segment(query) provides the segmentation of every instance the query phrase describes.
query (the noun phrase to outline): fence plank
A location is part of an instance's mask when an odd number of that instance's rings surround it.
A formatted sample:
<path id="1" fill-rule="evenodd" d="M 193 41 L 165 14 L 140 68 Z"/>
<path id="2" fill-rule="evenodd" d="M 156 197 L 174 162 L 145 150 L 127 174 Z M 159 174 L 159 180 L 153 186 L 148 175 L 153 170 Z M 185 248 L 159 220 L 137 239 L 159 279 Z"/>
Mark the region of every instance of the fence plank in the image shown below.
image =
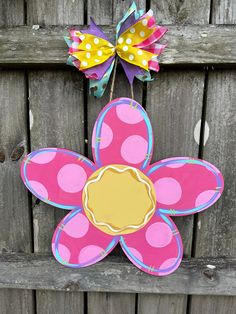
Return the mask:
<path id="1" fill-rule="evenodd" d="M 23 72 L 6 72 L 1 71 L 0 74 L 0 172 L 0 211 L 1 215 L 0 228 L 0 251 L 23 251 L 30 252 L 32 239 L 31 230 L 31 220 L 27 194 L 22 186 L 19 176 L 19 161 L 12 161 L 11 156 L 12 152 L 19 146 L 24 148 L 27 152 L 27 121 L 25 85 L 25 78 Z M 17 308 L 19 313 L 24 313 L 31 314 L 34 310 L 34 294 L 30 291 L 25 291 L 1 289 L 0 294 L 0 314 L 12 314 Z M 24 0 L 16 0 L 8 1 L 0 0 L 0 27 L 10 27 L 20 25 L 24 25 Z"/>
<path id="2" fill-rule="evenodd" d="M 204 73 L 196 71 L 191 72 L 181 71 L 176 72 L 172 71 L 168 71 L 157 74 L 155 81 L 148 84 L 147 97 L 147 110 L 151 119 L 154 131 L 154 156 L 153 160 L 157 160 L 173 156 L 187 156 L 198 157 L 198 145 L 194 138 L 194 129 L 196 125 L 201 118 L 204 81 Z M 162 307 L 169 313 L 186 313 L 187 296 L 149 296 L 147 300 L 145 295 L 140 295 L 138 305 L 139 313 L 156 313 L 156 309 L 161 312 Z M 190 256 L 192 243 L 193 217 L 188 216 L 183 218 L 174 219 L 179 229 L 183 239 L 184 251 L 184 256 Z M 173 308 L 173 304 L 179 305 Z"/>
<path id="3" fill-rule="evenodd" d="M 165 36 L 168 46 L 160 58 L 160 63 L 167 65 L 185 65 L 183 66 L 214 64 L 220 66 L 224 66 L 235 65 L 236 61 L 235 25 L 219 26 L 221 25 L 194 25 L 176 26 L 168 26 L 169 31 Z M 68 51 L 63 36 L 68 36 L 68 27 L 45 27 L 37 29 L 27 26 L 21 26 L 12 28 L 0 29 L 0 65 L 8 66 L 17 64 L 18 66 L 35 65 L 47 66 L 51 64 L 61 65 L 65 66 Z M 115 31 L 114 27 L 104 26 L 103 29 L 108 36 L 114 39 L 115 35 Z M 78 28 L 83 28 L 79 25 Z"/>
<path id="4" fill-rule="evenodd" d="M 215 256 L 228 256 L 232 255 L 236 248 L 235 234 L 236 230 L 235 225 L 234 212 L 236 205 L 236 179 L 236 169 L 235 165 L 236 155 L 236 134 L 235 130 L 236 116 L 236 109 L 235 105 L 236 99 L 236 95 L 235 91 L 236 85 L 236 72 L 232 71 L 217 71 L 209 73 L 208 93 L 207 100 L 206 117 L 210 130 L 210 134 L 209 139 L 204 150 L 203 158 L 211 162 L 221 169 L 225 178 L 225 190 L 220 200 L 211 208 L 202 214 L 198 214 L 198 227 L 196 237 L 196 245 L 195 256 L 204 256 L 208 255 Z M 193 296 L 191 303 L 191 313 L 201 313 L 205 311 L 209 313 L 232 313 L 236 305 L 236 298 L 223 297 L 219 298 L 199 297 Z"/>
<path id="5" fill-rule="evenodd" d="M 100 292 L 105 291 L 126 293 L 135 292 L 141 293 L 178 294 L 215 295 L 236 295 L 236 289 L 234 281 L 236 272 L 236 262 L 235 258 L 198 258 L 184 259 L 177 271 L 170 276 L 157 278 L 141 271 L 124 257 L 110 256 L 95 265 L 75 270 L 68 267 L 62 267 L 52 256 L 52 254 L 25 254 L 0 254 L 0 288 L 5 287 L 17 287 L 20 289 L 48 289 L 64 291 L 89 291 Z M 96 304 L 91 305 L 96 309 Z M 55 310 L 53 313 L 61 313 Z M 215 266 L 214 270 L 211 265 Z"/>
<path id="6" fill-rule="evenodd" d="M 24 72 L 6 72 L 2 71 L 0 74 L 0 107 L 1 111 L 0 118 L 0 154 L 1 158 L 0 167 L 0 211 L 1 215 L 0 226 L 0 250 L 3 252 L 21 251 L 22 252 L 30 252 L 32 239 L 31 230 L 31 223 L 30 212 L 27 193 L 22 184 L 19 174 L 19 165 L 23 152 L 27 150 L 27 115 Z M 11 313 L 11 309 L 18 308 L 19 313 L 33 313 L 33 294 L 29 291 L 5 290 L 0 290 L 0 313 Z"/>
<path id="7" fill-rule="evenodd" d="M 212 5 L 212 23 L 217 24 L 236 24 L 236 2 L 233 0 L 223 0 L 225 1 L 219 0 L 213 0 Z"/>
<path id="8" fill-rule="evenodd" d="M 62 71 L 33 71 L 29 73 L 30 112 L 30 116 L 33 122 L 30 134 L 32 151 L 44 147 L 62 147 L 82 152 L 83 154 L 83 136 L 84 132 L 83 117 L 83 87 L 80 74 L 76 72 Z M 35 251 L 40 252 L 51 251 L 51 240 L 56 224 L 66 215 L 66 211 L 57 209 L 40 202 L 40 203 L 34 203 L 33 209 L 34 225 L 34 237 Z M 78 306 L 77 313 L 83 313 L 83 294 L 67 294 L 49 292 L 45 293 L 37 292 L 37 313 L 64 313 L 64 308 L 70 308 L 69 313 L 73 313 L 73 307 L 68 307 L 76 298 Z M 39 306 L 44 303 L 43 307 Z"/>

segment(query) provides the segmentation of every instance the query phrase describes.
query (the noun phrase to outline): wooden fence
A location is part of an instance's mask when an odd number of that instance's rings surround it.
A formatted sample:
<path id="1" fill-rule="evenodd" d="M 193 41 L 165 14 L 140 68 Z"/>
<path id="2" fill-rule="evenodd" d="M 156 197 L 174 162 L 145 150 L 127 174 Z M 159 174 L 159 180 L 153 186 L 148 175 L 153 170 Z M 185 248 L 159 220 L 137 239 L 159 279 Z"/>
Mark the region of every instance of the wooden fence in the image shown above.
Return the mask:
<path id="1" fill-rule="evenodd" d="M 87 82 L 79 72 L 65 64 L 67 56 L 67 48 L 62 36 L 66 35 L 69 25 L 86 25 L 92 15 L 110 36 L 114 36 L 114 26 L 132 1 L 110 0 L 0 0 L 0 211 L 0 314 L 19 314 L 45 313 L 88 314 L 98 313 L 147 314 L 161 313 L 174 314 L 233 313 L 236 307 L 235 297 L 235 235 L 236 179 L 236 67 L 236 7 L 235 0 L 138 0 L 139 8 L 152 8 L 160 23 L 169 27 L 168 37 L 169 45 L 161 60 L 161 71 L 149 85 L 135 82 L 134 91 L 136 100 L 143 104 L 150 116 L 155 134 L 154 160 L 178 155 L 204 158 L 221 169 L 225 177 L 225 190 L 221 199 L 212 207 L 203 213 L 175 219 L 183 239 L 185 257 L 180 267 L 173 275 L 162 278 L 155 278 L 139 271 L 124 257 L 119 248 L 109 257 L 93 267 L 77 270 L 64 268 L 51 258 L 50 241 L 55 227 L 66 212 L 53 208 L 33 198 L 27 192 L 19 177 L 19 165 L 25 154 L 32 150 L 48 146 L 63 147 L 77 151 L 91 157 L 91 130 L 98 113 L 108 100 L 108 92 L 102 99 L 96 100 L 87 93 Z M 122 70 L 118 69 L 114 97 L 129 96 L 130 91 Z"/>

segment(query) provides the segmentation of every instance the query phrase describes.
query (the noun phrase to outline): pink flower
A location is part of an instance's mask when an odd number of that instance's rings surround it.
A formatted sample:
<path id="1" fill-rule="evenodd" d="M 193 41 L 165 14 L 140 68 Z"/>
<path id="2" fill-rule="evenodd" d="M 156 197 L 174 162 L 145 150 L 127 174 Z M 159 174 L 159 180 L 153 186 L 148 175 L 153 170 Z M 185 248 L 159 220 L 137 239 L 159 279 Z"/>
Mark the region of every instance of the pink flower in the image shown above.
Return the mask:
<path id="1" fill-rule="evenodd" d="M 65 149 L 53 148 L 47 148 L 32 152 L 24 159 L 21 169 L 21 175 L 25 185 L 36 197 L 47 203 L 57 207 L 70 210 L 55 230 L 52 242 L 52 248 L 55 258 L 63 265 L 77 268 L 89 266 L 103 259 L 119 242 L 124 252 L 134 265 L 149 274 L 161 276 L 168 275 L 178 268 L 181 261 L 183 252 L 181 237 L 177 228 L 170 216 L 182 216 L 197 213 L 207 208 L 217 201 L 223 190 L 223 177 L 218 169 L 206 161 L 185 157 L 178 157 L 162 160 L 150 165 L 153 147 L 153 141 L 152 128 L 148 117 L 143 107 L 133 100 L 126 98 L 119 98 L 109 103 L 101 112 L 94 126 L 92 147 L 94 163 L 82 155 Z"/>

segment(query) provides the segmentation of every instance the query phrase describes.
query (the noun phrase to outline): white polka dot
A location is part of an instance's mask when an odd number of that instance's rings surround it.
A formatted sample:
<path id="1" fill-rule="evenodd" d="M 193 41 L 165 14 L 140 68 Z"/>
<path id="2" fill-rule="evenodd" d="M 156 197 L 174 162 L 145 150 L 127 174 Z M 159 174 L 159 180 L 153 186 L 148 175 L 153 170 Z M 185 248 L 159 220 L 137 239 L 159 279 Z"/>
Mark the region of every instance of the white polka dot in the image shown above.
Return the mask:
<path id="1" fill-rule="evenodd" d="M 132 42 L 133 41 L 129 38 L 127 38 L 126 41 L 127 44 L 131 44 Z"/>
<path id="2" fill-rule="evenodd" d="M 171 229 L 166 223 L 162 222 L 156 222 L 149 226 L 147 230 L 146 231 L 146 235 L 145 233 L 146 240 L 150 246 L 159 248 L 167 246 L 171 241 L 173 237 L 173 234 Z"/>
<path id="3" fill-rule="evenodd" d="M 88 58 L 88 60 L 91 56 L 90 52 L 87 52 L 86 54 L 86 58 Z"/>
<path id="4" fill-rule="evenodd" d="M 124 141 L 121 147 L 121 155 L 124 160 L 129 163 L 133 164 L 137 164 L 143 161 L 146 157 L 148 145 L 146 139 L 139 135 L 134 135 L 127 137 Z"/>
<path id="5" fill-rule="evenodd" d="M 91 49 L 91 45 L 90 44 L 86 44 L 86 49 L 89 50 Z"/>
<path id="6" fill-rule="evenodd" d="M 115 47 L 110 43 L 108 43 L 108 46 L 111 48 Z"/>
<path id="7" fill-rule="evenodd" d="M 102 56 L 103 52 L 100 50 L 97 51 L 98 56 Z"/>
<path id="8" fill-rule="evenodd" d="M 94 38 L 94 43 L 97 44 L 99 43 L 99 39 L 98 38 Z"/>
<path id="9" fill-rule="evenodd" d="M 182 195 L 182 191 L 180 183 L 175 179 L 171 177 L 163 177 L 158 180 L 154 183 L 154 187 L 156 192 L 156 196 L 157 202 L 167 205 L 171 205 L 176 203 L 180 200 Z"/>
<path id="10" fill-rule="evenodd" d="M 143 60 L 142 63 L 145 67 L 147 65 L 147 61 L 145 60 Z"/>
<path id="11" fill-rule="evenodd" d="M 142 21 L 142 25 L 145 26 L 148 24 L 148 20 L 147 19 L 143 19 Z"/>
<path id="12" fill-rule="evenodd" d="M 145 32 L 143 31 L 141 31 L 140 34 L 141 37 L 144 37 L 145 36 Z"/>
<path id="13" fill-rule="evenodd" d="M 138 56 L 139 55 L 142 55 L 143 53 L 143 51 L 141 49 L 137 51 Z"/>
<path id="14" fill-rule="evenodd" d="M 69 236 L 75 238 L 80 238 L 84 237 L 87 233 L 90 225 L 88 220 L 87 217 L 80 213 L 77 214 L 77 215 L 73 217 L 70 221 L 65 224 L 65 226 L 61 226 L 61 229 Z"/>
<path id="15" fill-rule="evenodd" d="M 46 188 L 43 184 L 39 182 L 34 180 L 30 180 L 29 183 L 30 190 L 35 194 L 35 191 L 39 197 L 40 195 L 40 198 L 44 199 L 48 199 L 48 192 Z"/>
<path id="16" fill-rule="evenodd" d="M 129 55 L 129 60 L 132 60 L 130 61 L 134 60 L 134 55 L 130 54 L 132 55 Z"/>
<path id="17" fill-rule="evenodd" d="M 80 165 L 74 164 L 67 164 L 62 167 L 59 171 L 57 175 L 57 181 L 60 188 L 65 192 L 72 193 L 76 193 L 82 190 L 85 184 L 87 179 L 87 175 L 85 171 Z"/>
<path id="18" fill-rule="evenodd" d="M 130 31 L 131 33 L 135 33 L 135 28 L 131 28 Z"/>
<path id="19" fill-rule="evenodd" d="M 87 66 L 89 64 L 85 61 L 82 61 L 81 65 L 82 63 L 82 66 Z"/>
<path id="20" fill-rule="evenodd" d="M 98 59 L 93 60 L 97 63 L 101 61 Z"/>
<path id="21" fill-rule="evenodd" d="M 85 35 L 80 35 L 79 38 L 80 40 L 84 40 L 85 39 Z"/>
<path id="22" fill-rule="evenodd" d="M 128 46 L 124 45 L 126 46 L 123 46 L 123 51 L 127 51 L 128 50 Z"/>
<path id="23" fill-rule="evenodd" d="M 124 40 L 121 36 L 118 40 L 118 43 L 121 44 L 122 44 Z"/>

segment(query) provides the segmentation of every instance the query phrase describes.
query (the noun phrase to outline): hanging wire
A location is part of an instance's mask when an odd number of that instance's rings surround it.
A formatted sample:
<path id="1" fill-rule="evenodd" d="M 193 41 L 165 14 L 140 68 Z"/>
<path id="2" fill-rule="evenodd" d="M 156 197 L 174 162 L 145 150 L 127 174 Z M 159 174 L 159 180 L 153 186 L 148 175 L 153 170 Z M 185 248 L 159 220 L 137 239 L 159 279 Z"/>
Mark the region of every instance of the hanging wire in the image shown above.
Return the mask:
<path id="1" fill-rule="evenodd" d="M 110 93 L 109 101 L 110 103 L 113 97 L 113 95 L 115 80 L 117 68 L 118 59 L 119 58 L 115 57 L 115 61 L 113 74 L 112 79 Z"/>

